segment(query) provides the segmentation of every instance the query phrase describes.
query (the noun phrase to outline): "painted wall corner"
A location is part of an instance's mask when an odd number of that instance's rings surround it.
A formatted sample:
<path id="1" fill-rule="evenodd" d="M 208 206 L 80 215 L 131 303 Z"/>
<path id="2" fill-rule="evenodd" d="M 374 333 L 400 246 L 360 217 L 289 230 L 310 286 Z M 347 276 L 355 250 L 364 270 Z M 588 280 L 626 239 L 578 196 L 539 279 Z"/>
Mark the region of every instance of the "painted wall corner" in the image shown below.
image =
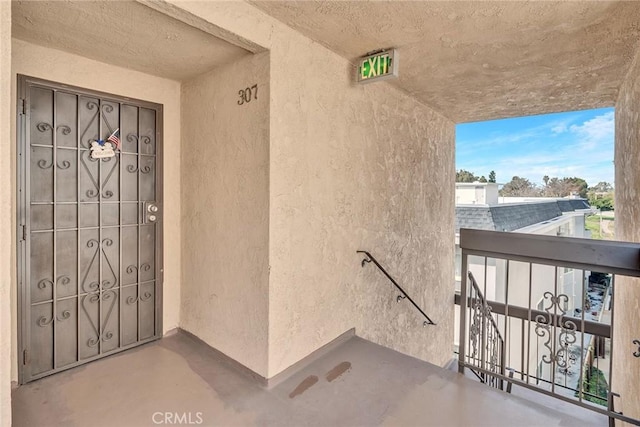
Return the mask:
<path id="1" fill-rule="evenodd" d="M 210 345 L 264 377 L 267 371 L 269 285 L 268 281 L 269 269 L 269 155 L 270 57 L 268 52 L 248 56 L 199 76 L 183 84 L 182 103 L 182 227 L 183 237 L 181 305 L 181 327 L 197 336 Z"/>
<path id="2" fill-rule="evenodd" d="M 13 356 L 12 334 L 14 321 L 12 315 L 13 311 L 11 302 L 15 297 L 13 276 L 15 255 L 13 254 L 14 240 L 12 221 L 14 201 L 14 192 L 12 188 L 14 168 L 12 161 L 12 145 L 11 130 L 13 102 L 13 97 L 4 95 L 0 101 L 0 426 L 11 426 L 11 383 L 13 378 L 12 369 L 15 360 Z M 11 59 L 12 55 L 11 36 L 11 2 L 1 1 L 0 6 L 0 93 L 11 94 Z"/>

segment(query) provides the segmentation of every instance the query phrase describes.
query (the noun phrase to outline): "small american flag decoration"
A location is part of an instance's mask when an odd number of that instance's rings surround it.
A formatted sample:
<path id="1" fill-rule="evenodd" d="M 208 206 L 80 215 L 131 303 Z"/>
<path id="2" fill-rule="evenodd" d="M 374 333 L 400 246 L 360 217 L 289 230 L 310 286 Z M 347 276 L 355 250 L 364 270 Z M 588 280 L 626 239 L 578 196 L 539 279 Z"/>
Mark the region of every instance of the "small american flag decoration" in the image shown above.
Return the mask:
<path id="1" fill-rule="evenodd" d="M 120 149 L 120 142 L 121 144 L 120 138 L 120 134 L 119 129 L 118 127 L 107 139 L 107 141 L 112 143 L 113 144 L 115 149 Z"/>

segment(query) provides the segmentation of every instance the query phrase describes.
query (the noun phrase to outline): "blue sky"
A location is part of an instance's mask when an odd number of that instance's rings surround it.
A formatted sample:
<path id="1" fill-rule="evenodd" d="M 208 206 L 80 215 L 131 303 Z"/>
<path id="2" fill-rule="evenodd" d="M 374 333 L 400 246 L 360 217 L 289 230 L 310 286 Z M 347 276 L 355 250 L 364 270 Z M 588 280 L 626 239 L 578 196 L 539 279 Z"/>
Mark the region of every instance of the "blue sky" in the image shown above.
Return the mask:
<path id="1" fill-rule="evenodd" d="M 544 175 L 560 178 L 574 176 L 585 179 L 590 187 L 604 180 L 614 185 L 614 108 L 609 108 L 596 109 L 462 124 L 456 125 L 456 170 L 463 169 L 473 172 L 475 175 L 488 177 L 490 171 L 495 170 L 498 183 L 507 183 L 515 175 L 527 178 L 534 183 L 542 185 Z"/>

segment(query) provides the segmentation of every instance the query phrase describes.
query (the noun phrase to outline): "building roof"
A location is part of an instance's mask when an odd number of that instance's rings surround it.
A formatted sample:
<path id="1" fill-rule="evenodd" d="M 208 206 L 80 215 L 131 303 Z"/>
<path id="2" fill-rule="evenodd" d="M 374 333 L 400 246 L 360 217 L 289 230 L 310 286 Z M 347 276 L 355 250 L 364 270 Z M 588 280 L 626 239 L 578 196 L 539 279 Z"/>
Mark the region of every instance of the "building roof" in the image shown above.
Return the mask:
<path id="1" fill-rule="evenodd" d="M 456 182 L 455 185 L 457 187 L 469 187 L 484 186 L 488 186 L 495 185 L 493 186 L 502 185 L 494 182 L 483 182 L 475 181 L 473 182 Z"/>
<path id="2" fill-rule="evenodd" d="M 565 212 L 569 212 L 590 209 L 588 202 L 583 199 L 560 199 L 551 201 L 537 202 L 529 202 L 513 204 L 483 205 L 460 205 L 455 208 L 456 215 L 455 222 L 456 232 L 459 232 L 460 228 L 467 228 L 497 231 L 512 231 L 559 217 Z"/>
<path id="3" fill-rule="evenodd" d="M 584 199 L 560 199 L 556 201 L 563 212 L 567 212 L 585 209 L 590 209 L 591 207 L 588 202 Z"/>

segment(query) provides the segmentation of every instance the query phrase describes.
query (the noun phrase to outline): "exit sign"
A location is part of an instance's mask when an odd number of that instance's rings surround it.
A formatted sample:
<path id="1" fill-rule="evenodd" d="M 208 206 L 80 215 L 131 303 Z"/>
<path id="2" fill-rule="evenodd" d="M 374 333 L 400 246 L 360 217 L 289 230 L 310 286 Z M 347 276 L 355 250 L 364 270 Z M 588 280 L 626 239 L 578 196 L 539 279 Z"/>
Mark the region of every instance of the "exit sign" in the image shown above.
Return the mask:
<path id="1" fill-rule="evenodd" d="M 364 83 L 386 79 L 394 77 L 398 77 L 398 54 L 395 48 L 388 50 L 382 51 L 360 58 L 357 69 L 357 81 L 360 83 Z"/>

